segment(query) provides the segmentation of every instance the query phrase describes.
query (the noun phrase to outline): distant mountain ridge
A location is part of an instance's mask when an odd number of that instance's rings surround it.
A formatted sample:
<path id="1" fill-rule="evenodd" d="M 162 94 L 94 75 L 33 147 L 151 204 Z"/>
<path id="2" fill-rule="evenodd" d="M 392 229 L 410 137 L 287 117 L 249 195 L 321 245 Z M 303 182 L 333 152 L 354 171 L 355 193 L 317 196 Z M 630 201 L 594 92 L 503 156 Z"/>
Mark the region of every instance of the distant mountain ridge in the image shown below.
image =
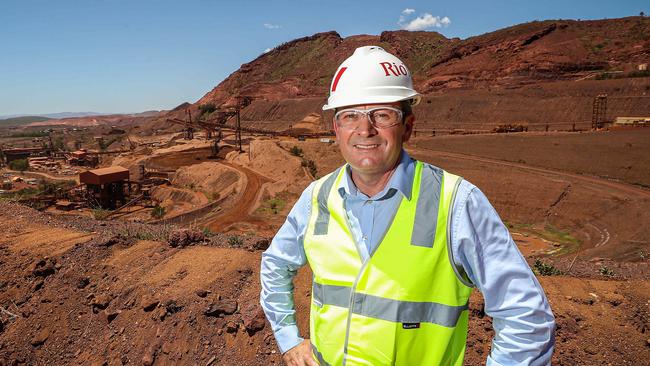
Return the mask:
<path id="1" fill-rule="evenodd" d="M 162 112 L 158 110 L 150 110 L 142 112 L 134 113 L 110 113 L 88 112 L 64 112 L 45 114 L 21 114 L 0 116 L 0 124 L 5 120 L 9 119 L 27 117 L 36 118 L 57 119 L 61 119 L 83 117 L 99 116 L 118 115 L 124 115 L 134 117 L 143 117 L 154 116 Z"/>
<path id="2" fill-rule="evenodd" d="M 30 124 L 36 122 L 40 122 L 50 120 L 51 118 L 40 116 L 22 116 L 18 117 L 0 119 L 0 126 L 21 126 Z"/>
<path id="3" fill-rule="evenodd" d="M 508 88 L 560 80 L 577 80 L 583 78 L 594 78 L 612 71 L 631 72 L 641 63 L 647 63 L 650 57 L 650 17 L 637 16 L 628 18 L 583 21 L 573 20 L 556 20 L 536 21 L 513 26 L 463 40 L 457 38 L 449 39 L 436 32 L 387 31 L 378 35 L 358 35 L 342 38 L 335 30 L 297 39 L 278 46 L 243 65 L 194 104 L 200 105 L 207 103 L 222 104 L 238 94 L 266 100 L 283 100 L 289 98 L 325 97 L 333 74 L 337 66 L 359 46 L 378 45 L 402 59 L 409 67 L 414 79 L 416 89 L 422 93 L 438 93 L 453 89 L 485 90 L 495 88 Z"/>
<path id="4" fill-rule="evenodd" d="M 22 114 L 8 115 L 0 116 L 0 121 L 4 119 L 14 118 L 21 117 L 45 117 L 49 119 L 71 118 L 78 117 L 96 116 L 103 115 L 108 115 L 113 113 L 84 112 L 58 112 L 60 113 L 38 114 Z"/>

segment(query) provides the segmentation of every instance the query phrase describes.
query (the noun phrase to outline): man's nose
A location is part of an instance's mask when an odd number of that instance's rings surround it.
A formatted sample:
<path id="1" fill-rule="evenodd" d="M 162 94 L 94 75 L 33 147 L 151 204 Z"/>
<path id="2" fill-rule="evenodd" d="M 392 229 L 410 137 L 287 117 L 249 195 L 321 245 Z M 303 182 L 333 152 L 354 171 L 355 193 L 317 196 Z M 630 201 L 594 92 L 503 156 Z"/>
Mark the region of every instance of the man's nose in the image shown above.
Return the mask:
<path id="1" fill-rule="evenodd" d="M 377 132 L 370 119 L 370 118 L 369 114 L 365 114 L 361 119 L 355 130 L 356 133 L 362 135 L 373 135 L 377 133 Z"/>

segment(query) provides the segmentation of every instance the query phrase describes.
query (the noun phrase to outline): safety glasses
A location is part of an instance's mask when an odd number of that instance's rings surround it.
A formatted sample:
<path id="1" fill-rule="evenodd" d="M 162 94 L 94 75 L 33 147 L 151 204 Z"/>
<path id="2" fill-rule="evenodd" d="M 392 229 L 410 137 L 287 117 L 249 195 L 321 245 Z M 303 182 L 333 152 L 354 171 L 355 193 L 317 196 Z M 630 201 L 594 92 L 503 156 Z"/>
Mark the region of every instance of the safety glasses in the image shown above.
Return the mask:
<path id="1" fill-rule="evenodd" d="M 386 106 L 382 107 L 378 107 L 365 110 L 351 108 L 338 111 L 335 115 L 334 118 L 339 127 L 353 129 L 359 126 L 359 125 L 364 118 L 368 118 L 373 127 L 380 129 L 389 128 L 399 124 L 402 122 L 403 113 L 400 109 Z"/>

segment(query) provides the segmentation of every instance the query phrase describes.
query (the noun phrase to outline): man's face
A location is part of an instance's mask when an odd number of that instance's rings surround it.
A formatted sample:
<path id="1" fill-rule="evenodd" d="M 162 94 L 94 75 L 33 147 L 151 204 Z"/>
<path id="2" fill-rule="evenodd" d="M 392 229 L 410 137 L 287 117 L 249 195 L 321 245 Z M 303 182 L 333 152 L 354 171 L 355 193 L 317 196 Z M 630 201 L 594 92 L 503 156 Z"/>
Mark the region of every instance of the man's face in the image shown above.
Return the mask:
<path id="1" fill-rule="evenodd" d="M 402 146 L 410 137 L 414 119 L 414 115 L 407 117 L 404 122 L 388 128 L 374 128 L 367 116 L 362 119 L 356 128 L 340 127 L 334 119 L 333 121 L 334 128 L 342 156 L 357 174 L 368 175 L 378 175 L 383 174 L 393 169 L 399 158 Z M 363 110 L 385 106 L 400 108 L 399 102 L 389 104 L 372 104 L 351 106 L 339 109 L 353 108 Z"/>

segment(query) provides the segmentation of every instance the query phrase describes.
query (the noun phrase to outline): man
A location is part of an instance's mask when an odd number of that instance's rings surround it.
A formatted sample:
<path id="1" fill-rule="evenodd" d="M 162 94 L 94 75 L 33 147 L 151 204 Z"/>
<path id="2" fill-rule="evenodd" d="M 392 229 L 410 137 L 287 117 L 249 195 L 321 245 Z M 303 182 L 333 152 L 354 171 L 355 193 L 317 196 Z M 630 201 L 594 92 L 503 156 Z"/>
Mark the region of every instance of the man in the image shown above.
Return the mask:
<path id="1" fill-rule="evenodd" d="M 341 153 L 348 164 L 313 183 L 304 191 L 261 259 L 261 303 L 272 326 L 285 363 L 291 365 L 462 365 L 465 348 L 468 320 L 467 304 L 473 286 L 484 294 L 486 313 L 493 318 L 495 334 L 487 365 L 546 365 L 550 363 L 554 345 L 554 319 L 543 291 L 500 219 L 484 195 L 472 184 L 439 168 L 411 159 L 401 146 L 409 140 L 415 118 L 410 107 L 421 99 L 413 88 L 410 72 L 399 59 L 376 46 L 359 47 L 338 69 L 332 82 L 328 102 L 323 108 L 335 110 L 333 125 Z M 308 262 L 314 274 L 310 319 L 310 339 L 301 339 L 295 323 L 292 280 L 299 268 Z"/>

